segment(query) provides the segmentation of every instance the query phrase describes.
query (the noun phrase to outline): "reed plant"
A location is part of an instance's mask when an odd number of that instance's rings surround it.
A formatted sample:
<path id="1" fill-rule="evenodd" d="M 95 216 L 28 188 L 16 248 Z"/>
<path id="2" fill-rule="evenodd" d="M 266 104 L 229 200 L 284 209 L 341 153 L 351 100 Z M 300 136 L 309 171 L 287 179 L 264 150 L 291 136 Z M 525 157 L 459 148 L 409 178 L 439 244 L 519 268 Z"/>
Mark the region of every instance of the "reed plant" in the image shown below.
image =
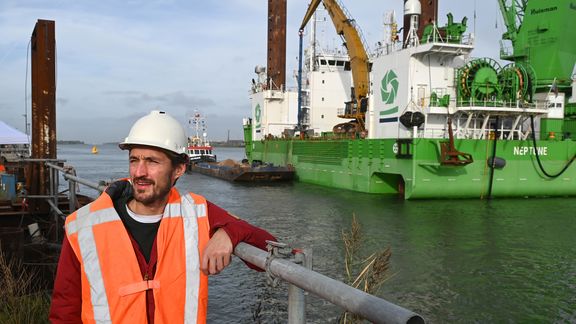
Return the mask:
<path id="1" fill-rule="evenodd" d="M 362 229 L 360 224 L 357 220 L 355 214 L 353 214 L 350 229 L 342 229 L 342 238 L 345 249 L 345 257 L 344 259 L 347 283 L 356 288 L 373 295 L 377 295 L 381 287 L 390 276 L 390 265 L 391 251 L 390 247 L 383 248 L 366 256 L 366 254 L 362 253 L 363 239 Z M 359 323 L 364 320 L 360 316 L 345 311 L 340 317 L 339 323 Z"/>
<path id="2" fill-rule="evenodd" d="M 50 297 L 43 291 L 38 291 L 37 278 L 36 273 L 25 268 L 20 261 L 15 258 L 7 259 L 0 249 L 0 323 L 7 324 L 25 324 L 48 323 L 48 314 L 50 303 Z"/>

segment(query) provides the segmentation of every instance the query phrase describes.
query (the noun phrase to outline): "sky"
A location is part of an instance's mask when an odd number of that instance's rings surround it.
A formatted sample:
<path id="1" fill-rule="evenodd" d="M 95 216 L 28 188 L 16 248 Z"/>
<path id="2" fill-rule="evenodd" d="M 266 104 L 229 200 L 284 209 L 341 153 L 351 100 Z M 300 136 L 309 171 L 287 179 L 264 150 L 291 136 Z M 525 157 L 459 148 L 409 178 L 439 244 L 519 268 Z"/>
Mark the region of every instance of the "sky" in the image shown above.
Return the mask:
<path id="1" fill-rule="evenodd" d="M 206 116 L 208 139 L 216 140 L 237 139 L 242 139 L 242 119 L 251 113 L 249 92 L 255 65 L 266 66 L 267 14 L 267 0 L 227 0 L 223 1 L 175 0 L 50 0 L 0 0 L 0 119 L 21 131 L 25 131 L 25 108 L 30 122 L 30 80 L 29 41 L 37 19 L 55 20 L 56 30 L 57 68 L 56 115 L 58 140 L 79 140 L 92 144 L 123 141 L 135 120 L 154 109 L 167 111 L 187 126 L 189 117 L 197 110 Z M 455 21 L 468 17 L 468 32 L 474 32 L 476 41 L 475 57 L 499 57 L 498 41 L 503 31 L 502 19 L 496 0 L 439 0 L 439 26 L 446 24 L 446 12 L 453 12 Z M 383 14 L 395 9 L 397 18 L 401 23 L 402 1 L 340 0 L 360 27 L 370 47 L 383 38 Z M 287 85 L 295 87 L 294 72 L 298 66 L 298 29 L 310 0 L 288 0 L 287 31 Z M 330 23 L 318 27 L 327 43 L 339 46 L 342 42 Z"/>

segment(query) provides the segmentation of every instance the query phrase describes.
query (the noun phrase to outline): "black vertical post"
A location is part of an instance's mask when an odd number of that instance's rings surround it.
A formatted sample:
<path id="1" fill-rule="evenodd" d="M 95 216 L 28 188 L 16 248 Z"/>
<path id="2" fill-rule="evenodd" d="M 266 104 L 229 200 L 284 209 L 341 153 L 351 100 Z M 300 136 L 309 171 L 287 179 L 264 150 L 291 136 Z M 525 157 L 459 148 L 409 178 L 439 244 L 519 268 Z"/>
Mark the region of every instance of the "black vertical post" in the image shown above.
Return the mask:
<path id="1" fill-rule="evenodd" d="M 496 156 L 498 136 L 498 129 L 499 117 L 497 116 L 496 118 L 494 132 L 494 141 L 492 153 L 492 159 L 490 169 L 490 178 L 489 182 L 488 199 L 492 199 L 492 193 L 493 183 L 494 173 L 496 161 Z"/>

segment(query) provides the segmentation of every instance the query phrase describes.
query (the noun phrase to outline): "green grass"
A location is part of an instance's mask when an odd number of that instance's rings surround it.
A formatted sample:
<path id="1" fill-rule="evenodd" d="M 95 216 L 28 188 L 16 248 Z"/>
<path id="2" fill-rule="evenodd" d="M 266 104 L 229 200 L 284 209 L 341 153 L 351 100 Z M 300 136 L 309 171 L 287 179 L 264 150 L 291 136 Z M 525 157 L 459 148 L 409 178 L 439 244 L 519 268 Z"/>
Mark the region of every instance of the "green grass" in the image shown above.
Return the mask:
<path id="1" fill-rule="evenodd" d="M 50 296 L 44 291 L 38 291 L 37 276 L 34 272 L 28 270 L 19 262 L 13 259 L 7 261 L 0 249 L 0 323 L 7 324 L 25 324 L 48 323 L 48 315 L 50 304 Z"/>

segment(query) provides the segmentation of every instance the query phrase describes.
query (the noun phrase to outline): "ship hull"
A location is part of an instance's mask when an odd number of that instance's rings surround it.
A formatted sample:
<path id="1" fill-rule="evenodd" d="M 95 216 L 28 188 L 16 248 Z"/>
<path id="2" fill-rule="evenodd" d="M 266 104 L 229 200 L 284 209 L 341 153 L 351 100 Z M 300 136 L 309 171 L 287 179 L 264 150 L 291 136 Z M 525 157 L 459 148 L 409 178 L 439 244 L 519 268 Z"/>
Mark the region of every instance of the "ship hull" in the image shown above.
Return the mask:
<path id="1" fill-rule="evenodd" d="M 293 180 L 295 172 L 293 168 L 289 166 L 284 167 L 280 166 L 266 165 L 260 165 L 252 166 L 236 164 L 232 165 L 221 165 L 217 163 L 209 163 L 204 162 L 200 163 L 190 164 L 188 170 L 192 172 L 195 172 L 233 182 L 276 182 L 289 181 Z"/>
<path id="2" fill-rule="evenodd" d="M 576 152 L 576 142 L 568 141 L 539 141 L 535 150 L 531 140 L 513 140 L 505 141 L 483 140 L 455 140 L 455 147 L 459 151 L 471 154 L 474 162 L 463 166 L 444 165 L 440 162 L 441 156 L 440 139 L 417 138 L 408 143 L 399 143 L 393 139 L 279 140 L 253 141 L 247 151 L 251 159 L 278 165 L 291 165 L 295 168 L 297 181 L 367 193 L 399 195 L 407 199 L 510 197 L 569 196 L 576 195 L 576 164 L 570 167 L 558 177 L 554 178 L 547 177 L 540 168 L 537 161 L 536 152 L 538 150 L 543 168 L 549 174 L 555 174 L 562 170 Z M 496 144 L 496 157 L 505 163 L 492 171 L 490 162 L 493 153 Z"/>

